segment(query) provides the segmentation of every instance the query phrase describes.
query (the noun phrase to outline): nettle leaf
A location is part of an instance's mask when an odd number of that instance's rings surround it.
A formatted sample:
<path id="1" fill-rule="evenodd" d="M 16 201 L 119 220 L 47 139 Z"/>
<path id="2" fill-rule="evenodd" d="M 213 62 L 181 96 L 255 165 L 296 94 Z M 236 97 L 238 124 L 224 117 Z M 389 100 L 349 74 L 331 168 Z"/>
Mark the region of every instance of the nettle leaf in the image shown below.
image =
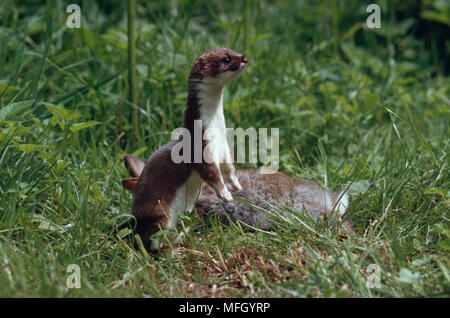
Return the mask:
<path id="1" fill-rule="evenodd" d="M 35 144 L 21 144 L 17 145 L 17 148 L 22 151 L 26 153 L 30 153 L 42 150 L 43 148 L 42 146 Z"/>
<path id="2" fill-rule="evenodd" d="M 4 133 L 10 136 L 21 136 L 26 135 L 30 133 L 30 129 L 29 127 L 21 126 L 17 126 L 13 127 L 9 127 L 2 130 L 2 133 Z"/>
<path id="3" fill-rule="evenodd" d="M 27 101 L 23 101 L 9 104 L 1 109 L 0 110 L 0 120 L 3 121 L 15 115 L 17 115 L 29 109 L 32 104 L 33 104 L 34 100 L 25 100 Z"/>
<path id="4" fill-rule="evenodd" d="M 16 121 L 8 121 L 0 120 L 0 127 L 4 127 L 2 128 L 8 127 L 12 125 L 16 124 Z"/>
<path id="5" fill-rule="evenodd" d="M 53 116 L 63 120 L 64 121 L 71 121 L 76 119 L 80 117 L 82 115 L 76 110 L 70 110 L 65 108 L 61 105 L 56 105 L 48 103 L 44 103 L 47 109 L 51 112 Z"/>
<path id="6" fill-rule="evenodd" d="M 399 277 L 397 277 L 397 280 L 400 282 L 408 284 L 412 284 L 420 281 L 420 274 L 418 273 L 414 273 L 409 270 L 405 268 L 402 268 L 399 273 Z"/>
<path id="7" fill-rule="evenodd" d="M 20 90 L 20 88 L 18 87 L 13 86 L 3 81 L 0 81 L 0 92 L 4 92 L 6 94 L 13 92 L 16 92 Z"/>
<path id="8" fill-rule="evenodd" d="M 360 193 L 364 193 L 368 191 L 372 184 L 369 180 L 360 180 L 362 181 L 357 181 L 352 183 L 349 189 L 349 193 L 353 195 L 359 194 Z"/>
<path id="9" fill-rule="evenodd" d="M 52 158 L 49 154 L 44 151 L 44 149 L 51 149 L 54 147 L 48 146 L 43 146 L 35 144 L 16 144 L 17 148 L 21 151 L 27 154 L 33 153 L 34 152 L 38 152 L 40 157 L 47 161 L 47 162 L 51 162 Z"/>
<path id="10" fill-rule="evenodd" d="M 35 215 L 32 217 L 32 221 L 38 223 L 38 228 L 42 230 L 54 231 L 56 232 L 63 233 L 69 228 L 73 226 L 74 225 L 70 223 L 66 225 L 61 225 L 57 224 L 50 220 L 40 215 Z"/>
<path id="11" fill-rule="evenodd" d="M 449 251 L 450 249 L 450 239 L 444 239 L 446 240 L 439 241 L 438 244 L 441 248 L 446 250 Z"/>
<path id="12" fill-rule="evenodd" d="M 445 225 L 441 223 L 437 224 L 435 224 L 434 228 L 432 230 L 433 233 L 437 233 L 438 234 L 446 236 L 444 237 L 450 238 L 450 229 Z"/>
<path id="13" fill-rule="evenodd" d="M 450 26 L 450 18 L 448 14 L 447 15 L 443 9 L 441 12 L 429 10 L 421 12 L 421 16 L 423 19 L 430 20 L 442 23 L 447 25 Z"/>
<path id="14" fill-rule="evenodd" d="M 98 39 L 97 40 L 97 35 L 90 29 L 86 27 L 84 27 L 82 28 L 83 38 L 84 42 L 88 49 L 92 51 L 95 51 L 96 43 Z"/>
<path id="15" fill-rule="evenodd" d="M 1 144 L 10 140 L 10 136 L 8 134 L 0 133 L 0 144 Z"/>
<path id="16" fill-rule="evenodd" d="M 136 67 L 136 69 L 139 74 L 140 75 L 144 78 L 147 78 L 148 76 L 148 66 L 144 64 L 137 64 Z"/>
<path id="17" fill-rule="evenodd" d="M 142 154 L 147 150 L 147 147 L 145 146 L 137 150 L 132 153 L 133 156 L 138 157 Z"/>
<path id="18" fill-rule="evenodd" d="M 127 48 L 127 37 L 125 33 L 119 30 L 108 30 L 105 35 L 100 36 L 104 42 L 109 44 L 123 52 L 126 52 Z"/>
<path id="19" fill-rule="evenodd" d="M 90 199 L 95 202 L 103 202 L 107 200 L 102 191 L 100 187 L 97 183 L 93 183 L 91 187 L 93 196 L 89 195 Z"/>
<path id="20" fill-rule="evenodd" d="M 54 165 L 53 168 L 55 173 L 59 174 L 63 173 L 66 168 L 68 165 L 64 160 L 60 159 L 58 159 Z"/>
<path id="21" fill-rule="evenodd" d="M 84 129 L 95 126 L 101 124 L 101 122 L 95 121 L 89 121 L 85 122 L 82 122 L 73 124 L 70 128 L 71 132 L 75 133 L 83 129 Z"/>
<path id="22" fill-rule="evenodd" d="M 131 229 L 129 228 L 125 228 L 121 229 L 118 233 L 117 236 L 121 238 L 124 238 L 129 235 L 133 233 Z"/>

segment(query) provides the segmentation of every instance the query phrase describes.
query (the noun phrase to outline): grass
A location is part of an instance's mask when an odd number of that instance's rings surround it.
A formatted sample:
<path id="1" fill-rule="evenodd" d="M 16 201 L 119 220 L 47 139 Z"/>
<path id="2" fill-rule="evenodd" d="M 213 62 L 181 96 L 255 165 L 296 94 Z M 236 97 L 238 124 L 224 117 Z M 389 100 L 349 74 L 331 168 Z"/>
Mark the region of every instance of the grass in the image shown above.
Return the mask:
<path id="1" fill-rule="evenodd" d="M 276 5 L 268 1 L 170 1 L 136 1 L 136 60 L 139 127 L 137 144 L 132 146 L 132 115 L 128 98 L 126 1 L 81 1 L 82 29 L 66 28 L 65 1 L 5 1 L 0 7 L 0 282 L 1 297 L 166 297 L 170 296 L 323 297 L 448 297 L 450 293 L 449 159 L 450 139 L 448 48 L 438 33 L 447 28 L 444 13 L 433 21 L 411 15 L 406 4 L 382 0 L 382 29 L 372 31 L 361 26 L 368 14 L 360 1 L 277 1 Z M 249 57 L 249 69 L 225 91 L 225 114 L 228 127 L 278 127 L 280 131 L 280 170 L 292 176 L 308 178 L 335 190 L 351 184 L 352 198 L 347 215 L 354 223 L 355 232 L 347 232 L 339 223 L 328 227 L 291 210 L 293 218 L 281 221 L 275 232 L 252 231 L 239 224 L 222 225 L 213 218 L 201 219 L 193 212 L 183 217 L 176 230 L 160 232 L 157 242 L 158 252 L 150 255 L 134 249 L 114 228 L 129 217 L 131 195 L 121 188 L 120 179 L 128 175 L 121 159 L 128 152 L 145 158 L 170 139 L 170 132 L 181 125 L 186 95 L 186 79 L 194 57 L 206 48 L 227 46 Z M 67 289 L 68 264 L 78 264 L 81 272 L 81 289 Z M 370 264 L 380 266 L 380 288 L 367 287 Z M 173 239 L 186 230 L 185 241 L 176 245 Z M 423 26 L 433 26 L 433 35 L 423 34 Z M 438 9 L 424 6 L 428 16 Z"/>

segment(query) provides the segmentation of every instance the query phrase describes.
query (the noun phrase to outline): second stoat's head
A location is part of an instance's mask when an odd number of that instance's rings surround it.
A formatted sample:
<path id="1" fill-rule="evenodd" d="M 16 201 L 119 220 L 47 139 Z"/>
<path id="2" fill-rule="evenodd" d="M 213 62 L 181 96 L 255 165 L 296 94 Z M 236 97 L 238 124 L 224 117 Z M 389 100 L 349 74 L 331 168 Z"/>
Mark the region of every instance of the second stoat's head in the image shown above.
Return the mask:
<path id="1" fill-rule="evenodd" d="M 189 77 L 189 82 L 197 82 L 199 81 L 210 84 L 214 84 L 220 86 L 225 86 L 233 79 L 240 75 L 245 68 L 249 60 L 243 55 L 226 48 L 218 48 L 216 49 L 211 49 L 204 52 L 197 57 L 191 70 Z"/>

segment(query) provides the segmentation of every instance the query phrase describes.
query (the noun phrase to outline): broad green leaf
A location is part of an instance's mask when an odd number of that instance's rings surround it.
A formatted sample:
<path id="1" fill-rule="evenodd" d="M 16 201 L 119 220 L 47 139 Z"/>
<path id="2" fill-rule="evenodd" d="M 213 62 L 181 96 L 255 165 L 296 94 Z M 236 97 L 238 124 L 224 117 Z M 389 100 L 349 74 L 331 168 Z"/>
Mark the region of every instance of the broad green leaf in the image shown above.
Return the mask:
<path id="1" fill-rule="evenodd" d="M 94 51 L 95 49 L 97 38 L 97 36 L 93 31 L 86 27 L 83 27 L 82 30 L 83 39 L 86 46 L 90 51 Z"/>
<path id="2" fill-rule="evenodd" d="M 15 115 L 17 115 L 21 113 L 30 108 L 31 105 L 33 104 L 34 100 L 25 100 L 27 101 L 15 102 L 17 103 L 12 103 L 0 109 L 0 120 L 5 120 Z"/>
<path id="3" fill-rule="evenodd" d="M 12 127 L 9 127 L 2 130 L 2 133 L 4 133 L 10 136 L 21 136 L 26 135 L 30 133 L 30 129 L 29 127 L 21 126 L 16 126 Z"/>
<path id="4" fill-rule="evenodd" d="M 22 151 L 26 153 L 30 153 L 43 150 L 43 147 L 39 145 L 35 144 L 19 144 L 21 145 L 17 145 L 17 148 Z"/>
<path id="5" fill-rule="evenodd" d="M 446 240 L 439 241 L 438 244 L 440 247 L 446 250 L 450 250 L 450 239 L 444 239 Z"/>
<path id="6" fill-rule="evenodd" d="M 132 153 L 133 156 L 138 157 L 147 150 L 147 147 L 143 147 L 137 150 Z"/>
<path id="7" fill-rule="evenodd" d="M 4 92 L 5 93 L 7 94 L 11 92 L 15 92 L 20 90 L 20 88 L 13 86 L 9 85 L 8 87 L 8 84 L 3 82 L 0 82 L 0 94 Z M 6 92 L 5 90 L 6 88 Z"/>
<path id="8" fill-rule="evenodd" d="M 423 19 L 435 21 L 450 26 L 450 17 L 443 12 L 431 11 L 424 11 L 420 14 Z"/>
<path id="9" fill-rule="evenodd" d="M 19 150 L 24 152 L 25 153 L 29 154 L 30 153 L 37 152 L 39 153 L 39 157 L 47 161 L 47 162 L 51 162 L 52 158 L 49 154 L 44 151 L 44 149 L 50 149 L 53 147 L 49 146 L 44 146 L 33 144 L 17 144 L 17 142 L 16 141 L 16 145 Z"/>
<path id="10" fill-rule="evenodd" d="M 399 277 L 397 277 L 397 280 L 400 282 L 408 284 L 412 284 L 418 282 L 420 279 L 420 274 L 418 273 L 414 273 L 409 270 L 405 268 L 402 268 L 399 273 Z"/>
<path id="11" fill-rule="evenodd" d="M 70 110 L 65 108 L 61 105 L 56 105 L 48 103 L 44 103 L 44 104 L 48 110 L 53 114 L 51 115 L 58 117 L 64 121 L 69 121 L 74 120 L 80 117 L 80 113 L 76 110 Z"/>
<path id="12" fill-rule="evenodd" d="M 5 142 L 9 141 L 11 138 L 9 134 L 0 133 L 0 145 L 4 143 Z"/>
<path id="13" fill-rule="evenodd" d="M 76 123 L 71 126 L 70 129 L 73 133 L 75 133 L 83 129 L 95 126 L 101 124 L 101 122 L 93 121 L 90 121 L 86 122 Z"/>

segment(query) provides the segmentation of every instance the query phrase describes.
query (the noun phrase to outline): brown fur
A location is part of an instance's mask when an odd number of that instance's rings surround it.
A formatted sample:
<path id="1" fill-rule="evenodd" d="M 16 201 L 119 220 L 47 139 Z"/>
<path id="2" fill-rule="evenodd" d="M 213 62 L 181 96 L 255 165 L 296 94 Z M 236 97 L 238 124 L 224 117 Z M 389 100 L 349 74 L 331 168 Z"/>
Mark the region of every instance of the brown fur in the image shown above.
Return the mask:
<path id="1" fill-rule="evenodd" d="M 171 156 L 171 151 L 175 144 L 181 141 L 181 136 L 179 140 L 172 141 L 161 147 L 150 157 L 145 165 L 140 160 L 129 155 L 125 156 L 125 163 L 132 177 L 138 178 L 124 179 L 122 183 L 125 188 L 133 191 L 132 212 L 137 221 L 136 231 L 141 237 L 145 247 L 149 250 L 150 244 L 149 237 L 159 230 L 167 227 L 171 216 L 170 208 L 178 189 L 186 183 L 193 170 L 197 171 L 202 179 L 218 192 L 225 187 L 220 169 L 213 163 L 194 163 L 194 148 L 191 144 L 191 163 L 173 163 Z M 183 125 L 194 137 L 194 120 L 201 119 L 200 109 L 197 86 L 199 82 L 206 77 L 214 77 L 225 71 L 237 71 L 241 62 L 247 63 L 247 59 L 241 55 L 228 49 L 211 49 L 198 56 L 189 75 L 187 106 L 184 117 Z M 224 62 L 224 58 L 230 58 L 229 64 Z M 203 140 L 202 153 L 205 147 L 205 140 Z M 191 138 L 193 143 L 195 138 Z"/>
<path id="2" fill-rule="evenodd" d="M 137 183 L 139 178 L 138 177 L 135 177 L 131 178 L 127 178 L 122 180 L 122 184 L 124 188 L 132 192 L 135 190 Z"/>
<path id="3" fill-rule="evenodd" d="M 126 155 L 124 159 L 125 160 L 125 164 L 129 172 L 132 177 L 139 177 L 139 176 L 144 168 L 145 164 L 140 160 L 137 158 L 130 155 Z"/>
<path id="4" fill-rule="evenodd" d="M 315 182 L 299 178 L 292 178 L 281 172 L 277 172 L 270 174 L 261 174 L 260 170 L 250 169 L 239 169 L 236 173 L 242 186 L 242 191 L 231 191 L 237 199 L 230 202 L 221 202 L 213 194 L 213 190 L 207 185 L 203 185 L 201 193 L 196 204 L 198 211 L 216 214 L 222 222 L 227 223 L 229 218 L 234 221 L 239 221 L 258 228 L 267 230 L 272 229 L 275 224 L 275 218 L 250 206 L 254 205 L 260 208 L 272 211 L 271 206 L 292 209 L 296 209 L 301 212 L 304 208 L 312 218 L 316 219 L 322 214 L 329 214 L 332 207 L 324 208 L 324 197 L 326 194 L 330 195 L 334 205 L 339 198 L 339 196 L 322 187 Z"/>
<path id="5" fill-rule="evenodd" d="M 190 72 L 189 79 L 202 79 L 207 76 L 211 77 L 215 77 L 219 74 L 228 71 L 237 71 L 241 62 L 247 63 L 248 59 L 244 56 L 229 49 L 225 48 L 214 49 L 208 50 L 204 52 L 195 59 L 194 65 Z M 226 64 L 221 62 L 226 58 L 230 58 L 230 62 Z"/>
<path id="6" fill-rule="evenodd" d="M 172 161 L 171 156 L 171 150 L 176 141 L 172 141 L 157 150 L 148 160 L 141 174 L 133 192 L 132 211 L 136 219 L 137 225 L 136 232 L 140 235 L 145 247 L 149 249 L 149 237 L 160 229 L 166 228 L 170 214 L 170 205 L 174 198 L 178 187 L 185 183 L 191 172 L 193 167 L 191 164 L 181 163 L 177 164 Z"/>

